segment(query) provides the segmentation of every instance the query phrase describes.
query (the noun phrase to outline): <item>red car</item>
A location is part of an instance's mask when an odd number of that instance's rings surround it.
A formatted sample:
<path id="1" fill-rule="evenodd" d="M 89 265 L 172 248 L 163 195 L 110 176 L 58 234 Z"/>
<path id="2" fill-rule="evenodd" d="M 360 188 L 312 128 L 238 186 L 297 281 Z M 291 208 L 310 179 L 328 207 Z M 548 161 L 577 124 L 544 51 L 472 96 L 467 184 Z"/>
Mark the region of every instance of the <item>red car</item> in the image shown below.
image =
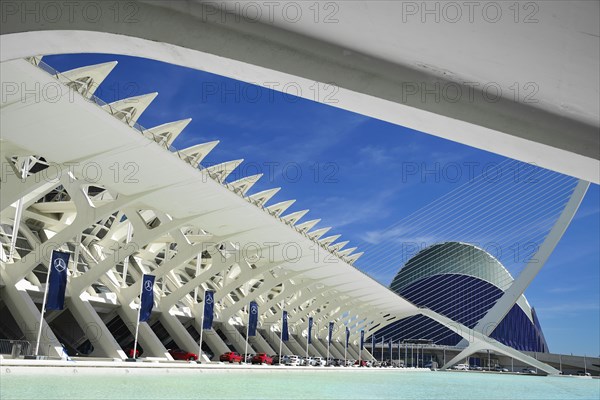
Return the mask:
<path id="1" fill-rule="evenodd" d="M 178 360 L 193 361 L 197 360 L 198 358 L 197 354 L 191 352 L 187 352 L 183 350 L 179 349 L 169 349 L 168 351 L 171 356 L 172 356 L 174 360 Z"/>
<path id="2" fill-rule="evenodd" d="M 133 348 L 130 348 L 126 349 L 126 353 L 130 359 L 134 357 L 133 353 L 134 354 Z M 140 350 L 138 349 L 136 349 L 136 357 L 137 359 L 140 355 Z"/>
<path id="3" fill-rule="evenodd" d="M 231 363 L 236 362 L 241 363 L 242 361 L 242 357 L 239 353 L 235 352 L 229 352 L 222 354 L 220 357 L 220 361 L 223 362 L 227 362 Z"/>
<path id="4" fill-rule="evenodd" d="M 367 362 L 365 360 L 361 360 L 359 364 L 359 360 L 356 360 L 354 364 L 355 366 L 366 367 L 368 366 Z"/>
<path id="5" fill-rule="evenodd" d="M 273 361 L 274 360 L 265 353 L 257 353 L 252 359 L 252 364 L 263 364 L 263 363 L 271 365 Z"/>

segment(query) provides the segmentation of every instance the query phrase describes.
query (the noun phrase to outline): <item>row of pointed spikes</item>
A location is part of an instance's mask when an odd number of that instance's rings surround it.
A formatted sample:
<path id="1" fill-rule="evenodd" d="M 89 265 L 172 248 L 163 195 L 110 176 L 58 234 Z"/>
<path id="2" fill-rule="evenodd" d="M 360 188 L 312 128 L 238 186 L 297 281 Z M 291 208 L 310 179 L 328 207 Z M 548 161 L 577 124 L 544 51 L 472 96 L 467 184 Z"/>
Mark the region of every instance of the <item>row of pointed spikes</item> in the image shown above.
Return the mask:
<path id="1" fill-rule="evenodd" d="M 349 242 L 345 241 L 334 243 L 342 235 L 334 235 L 323 237 L 332 227 L 321 228 L 311 231 L 321 220 L 315 219 L 298 224 L 299 220 L 307 214 L 309 210 L 302 210 L 281 216 L 297 200 L 289 200 L 266 206 L 264 205 L 282 188 L 275 188 L 266 190 L 247 196 L 247 192 L 264 174 L 259 174 L 248 176 L 229 183 L 225 182 L 226 178 L 242 163 L 243 159 L 230 161 L 204 168 L 200 164 L 205 157 L 215 148 L 219 141 L 214 141 L 195 145 L 179 151 L 172 149 L 172 144 L 179 135 L 187 126 L 191 122 L 190 118 L 163 124 L 150 129 L 143 129 L 143 133 L 150 136 L 156 141 L 172 151 L 176 151 L 182 159 L 194 167 L 203 169 L 214 179 L 292 227 L 327 250 L 334 253 L 348 263 L 353 264 L 363 253 L 353 253 L 357 247 L 349 248 L 342 250 Z M 131 126 L 139 127 L 137 120 L 157 96 L 156 92 L 127 98 L 108 103 L 104 103 L 94 96 L 95 91 L 117 64 L 117 61 L 87 66 L 63 72 L 57 78 L 87 98 L 96 102 L 104 109 Z M 29 60 L 37 64 L 41 63 L 39 57 Z"/>

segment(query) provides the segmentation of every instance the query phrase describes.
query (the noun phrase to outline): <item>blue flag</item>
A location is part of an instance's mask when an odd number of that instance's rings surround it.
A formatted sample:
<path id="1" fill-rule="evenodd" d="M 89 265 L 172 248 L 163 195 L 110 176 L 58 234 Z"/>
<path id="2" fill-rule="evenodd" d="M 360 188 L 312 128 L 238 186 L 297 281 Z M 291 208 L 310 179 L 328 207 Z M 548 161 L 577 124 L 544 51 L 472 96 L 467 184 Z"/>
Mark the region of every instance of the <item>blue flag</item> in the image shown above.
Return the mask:
<path id="1" fill-rule="evenodd" d="M 364 330 L 361 330 L 360 335 L 360 350 L 362 351 L 364 348 Z"/>
<path id="2" fill-rule="evenodd" d="M 283 311 L 282 320 L 282 341 L 287 341 L 289 340 L 288 323 L 288 315 L 287 311 Z"/>
<path id="3" fill-rule="evenodd" d="M 332 335 L 334 326 L 334 322 L 330 322 L 329 324 L 328 339 L 328 343 L 331 344 L 332 339 Z"/>
<path id="4" fill-rule="evenodd" d="M 346 326 L 346 343 L 345 345 L 347 349 L 349 345 L 349 342 L 350 332 L 348 328 Z"/>
<path id="5" fill-rule="evenodd" d="M 64 309 L 65 289 L 66 289 L 68 265 L 70 254 L 68 253 L 57 251 L 53 251 L 49 268 L 50 268 L 49 280 L 47 283 L 48 287 L 47 296 L 46 310 L 60 310 Z"/>
<path id="6" fill-rule="evenodd" d="M 206 291 L 204 297 L 204 304 L 203 319 L 202 330 L 208 330 L 212 329 L 212 326 L 214 314 L 214 291 Z"/>
<path id="7" fill-rule="evenodd" d="M 149 320 L 154 303 L 154 296 L 153 287 L 154 289 L 155 276 L 143 274 L 141 294 L 141 301 L 139 318 L 139 322 L 143 322 Z"/>
<path id="8" fill-rule="evenodd" d="M 258 321 L 258 305 L 255 301 L 251 301 L 250 304 L 249 327 L 248 332 L 248 336 L 256 336 L 256 332 Z"/>
<path id="9" fill-rule="evenodd" d="M 311 344 L 312 328 L 313 323 L 313 319 L 314 318 L 310 317 L 308 319 L 308 337 L 307 335 L 308 340 L 308 344 Z"/>

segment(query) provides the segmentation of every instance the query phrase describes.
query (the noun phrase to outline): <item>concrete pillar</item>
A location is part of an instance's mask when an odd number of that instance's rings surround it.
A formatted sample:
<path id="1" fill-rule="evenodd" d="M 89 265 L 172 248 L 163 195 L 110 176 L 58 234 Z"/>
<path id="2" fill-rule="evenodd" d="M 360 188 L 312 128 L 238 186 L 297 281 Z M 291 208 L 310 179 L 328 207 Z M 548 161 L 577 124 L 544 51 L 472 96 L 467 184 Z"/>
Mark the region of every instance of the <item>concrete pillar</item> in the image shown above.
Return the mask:
<path id="1" fill-rule="evenodd" d="M 124 360 L 127 356 L 104 323 L 93 307 L 86 298 L 86 293 L 83 298 L 77 297 L 67 297 L 66 304 L 80 326 L 87 336 L 94 348 L 90 356 L 116 358 Z"/>
<path id="2" fill-rule="evenodd" d="M 216 325 L 213 325 L 213 329 L 209 330 L 205 330 L 203 333 L 203 342 L 205 342 L 212 351 L 214 355 L 213 361 L 218 361 L 221 354 L 231 351 L 224 341 L 221 338 L 216 331 Z M 195 328 L 199 333 L 201 328 L 200 321 L 194 319 L 193 323 Z"/>
<path id="3" fill-rule="evenodd" d="M 223 333 L 231 343 L 235 350 L 241 354 L 244 354 L 245 350 L 245 339 L 236 328 L 228 323 L 221 323 L 219 326 Z M 248 353 L 256 353 L 249 341 L 248 346 Z"/>
<path id="4" fill-rule="evenodd" d="M 266 330 L 260 330 L 261 334 L 263 338 L 267 341 L 271 348 L 275 350 L 274 354 L 279 354 L 280 339 L 279 334 L 274 334 L 276 333 Z M 291 355 L 295 353 L 289 349 L 287 345 L 289 341 L 285 342 L 282 342 L 281 345 L 282 350 L 282 354 L 287 355 Z"/>
<path id="5" fill-rule="evenodd" d="M 327 346 L 325 340 L 321 339 L 312 339 L 312 344 L 322 357 L 325 358 L 327 357 Z"/>
<path id="6" fill-rule="evenodd" d="M 138 341 L 142 347 L 146 356 L 165 358 L 168 360 L 172 360 L 171 356 L 160 340 L 158 338 L 150 326 L 147 322 L 139 322 Z M 135 334 L 135 332 L 137 317 L 137 310 L 132 309 L 127 305 L 122 305 L 117 312 L 132 334 L 132 338 Z"/>
<path id="7" fill-rule="evenodd" d="M 161 323 L 165 328 L 169 334 L 170 337 L 175 341 L 179 348 L 189 352 L 198 353 L 199 349 L 199 342 L 193 339 L 193 338 L 178 319 L 178 317 L 164 313 L 160 315 L 159 319 Z M 198 354 L 200 361 L 211 361 L 204 355 Z"/>
<path id="8" fill-rule="evenodd" d="M 276 350 L 271 347 L 267 341 L 264 338 L 258 329 L 255 336 L 249 337 L 249 341 L 252 345 L 258 352 L 262 352 L 268 355 L 275 355 L 278 351 L 278 346 Z"/>
<path id="9" fill-rule="evenodd" d="M 287 347 L 291 350 L 291 354 L 297 355 L 301 357 L 305 355 L 305 351 L 303 347 L 297 339 L 295 335 L 290 334 L 289 337 L 290 340 L 286 343 Z"/>
<path id="10" fill-rule="evenodd" d="M 11 313 L 19 323 L 20 328 L 26 339 L 35 342 L 37 337 L 40 319 L 40 312 L 28 293 L 23 289 L 18 289 L 11 281 L 4 279 L 6 276 L 3 272 L 2 277 L 6 285 L 1 290 L 2 298 Z M 44 319 L 42 326 L 42 331 L 41 342 L 39 350 L 39 354 L 55 357 L 62 357 L 63 353 L 63 349 L 60 343 L 51 329 Z M 0 268 L 1 272 L 5 271 Z"/>
<path id="11" fill-rule="evenodd" d="M 333 358 L 343 359 L 343 350 L 341 354 L 337 348 L 336 349 L 335 343 L 337 342 L 333 341 L 332 340 L 330 347 L 330 356 Z M 324 344 L 327 345 L 327 343 Z"/>

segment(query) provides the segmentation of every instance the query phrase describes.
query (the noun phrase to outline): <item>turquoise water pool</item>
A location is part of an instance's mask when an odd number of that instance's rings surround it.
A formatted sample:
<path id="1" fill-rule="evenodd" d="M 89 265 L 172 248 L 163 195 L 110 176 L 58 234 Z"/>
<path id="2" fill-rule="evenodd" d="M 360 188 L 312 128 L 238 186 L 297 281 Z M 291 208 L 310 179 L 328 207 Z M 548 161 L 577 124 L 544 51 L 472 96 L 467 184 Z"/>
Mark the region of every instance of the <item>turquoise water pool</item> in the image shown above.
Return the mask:
<path id="1" fill-rule="evenodd" d="M 135 373 L 122 371 L 107 373 L 100 371 L 88 374 L 58 367 L 43 374 L 28 374 L 2 373 L 0 380 L 0 399 L 86 399 L 90 400 L 135 399 L 333 399 L 485 399 L 600 399 L 600 380 L 559 377 L 516 376 L 496 374 L 435 372 L 400 372 L 393 370 L 353 371 L 199 371 L 184 374 L 178 371 Z"/>

